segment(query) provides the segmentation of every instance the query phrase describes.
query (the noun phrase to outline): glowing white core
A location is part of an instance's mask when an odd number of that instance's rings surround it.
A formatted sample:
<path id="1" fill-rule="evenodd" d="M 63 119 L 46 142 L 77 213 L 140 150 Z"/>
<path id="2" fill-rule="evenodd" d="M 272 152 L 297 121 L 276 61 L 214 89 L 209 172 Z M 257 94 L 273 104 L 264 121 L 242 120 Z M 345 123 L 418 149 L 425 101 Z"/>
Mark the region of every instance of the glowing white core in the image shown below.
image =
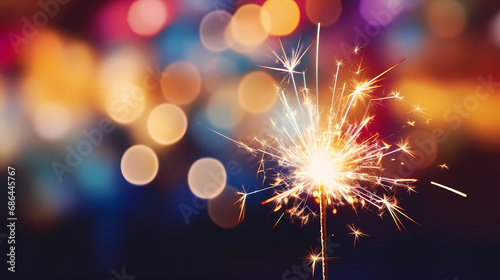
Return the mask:
<path id="1" fill-rule="evenodd" d="M 314 154 L 310 163 L 307 167 L 307 171 L 310 176 L 314 181 L 315 183 L 320 184 L 324 184 L 332 181 L 338 173 L 338 170 L 334 162 L 328 157 L 328 153 L 324 152 L 318 152 Z"/>

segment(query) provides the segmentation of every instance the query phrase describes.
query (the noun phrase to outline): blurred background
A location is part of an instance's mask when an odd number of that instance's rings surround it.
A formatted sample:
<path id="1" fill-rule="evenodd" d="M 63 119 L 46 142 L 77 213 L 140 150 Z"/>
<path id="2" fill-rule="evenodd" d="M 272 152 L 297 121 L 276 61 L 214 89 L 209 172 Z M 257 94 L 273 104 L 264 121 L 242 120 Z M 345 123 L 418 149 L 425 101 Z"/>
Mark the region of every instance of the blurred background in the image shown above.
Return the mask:
<path id="1" fill-rule="evenodd" d="M 275 86 L 291 89 L 285 75 L 259 66 L 281 67 L 271 50 L 281 51 L 280 40 L 286 53 L 315 42 L 317 23 L 321 22 L 319 57 L 320 104 L 327 104 L 337 62 L 342 61 L 340 80 L 372 78 L 400 61 L 405 61 L 385 76 L 375 94 L 400 93 L 408 103 L 388 102 L 377 107 L 377 116 L 371 128 L 395 141 L 408 138 L 418 154 L 417 158 L 397 158 L 405 163 L 391 172 L 420 180 L 415 184 L 417 193 L 401 193 L 400 204 L 421 226 L 405 220 L 406 232 L 400 233 L 391 218 L 365 208 L 356 214 L 348 206 L 329 216 L 328 232 L 332 233 L 332 256 L 339 257 L 328 264 L 332 279 L 498 279 L 500 232 L 498 213 L 500 158 L 500 9 L 499 1 L 443 0 L 372 0 L 350 1 L 324 0 L 183 0 L 121 0 L 99 1 L 59 0 L 22 1 L 2 0 L 0 14 L 0 161 L 4 177 L 8 165 L 16 167 L 17 241 L 16 274 L 6 274 L 7 279 L 321 279 L 302 264 L 308 251 L 318 246 L 318 219 L 305 226 L 285 218 L 275 226 L 280 214 L 260 202 L 270 197 L 270 191 L 248 197 L 245 219 L 238 223 L 237 191 L 258 189 L 266 183 L 258 172 L 259 160 L 211 130 L 246 142 L 266 134 L 271 125 L 268 117 L 280 111 Z M 314 88 L 316 50 L 312 46 L 296 69 L 307 72 L 308 88 Z M 369 235 L 354 246 L 345 223 L 353 223 Z M 467 193 L 467 199 L 430 184 L 433 180 Z M 6 227 L 0 231 L 2 260 L 7 252 Z M 3 208 L 7 206 L 7 189 L 1 194 Z M 0 217 L 5 220 L 8 211 L 2 209 Z M 1 273 L 8 273 L 3 261 Z M 203 190 L 210 183 L 210 192 Z"/>

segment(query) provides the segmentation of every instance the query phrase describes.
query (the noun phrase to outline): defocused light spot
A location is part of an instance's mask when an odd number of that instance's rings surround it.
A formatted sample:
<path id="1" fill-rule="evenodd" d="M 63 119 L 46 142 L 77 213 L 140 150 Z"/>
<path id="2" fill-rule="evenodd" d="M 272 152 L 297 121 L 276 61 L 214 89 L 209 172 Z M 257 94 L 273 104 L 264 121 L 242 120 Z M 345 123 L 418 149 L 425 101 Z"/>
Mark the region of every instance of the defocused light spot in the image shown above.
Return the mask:
<path id="1" fill-rule="evenodd" d="M 68 131 L 70 126 L 71 121 L 71 116 L 67 108 L 58 104 L 48 103 L 39 106 L 36 110 L 33 119 L 35 129 L 38 134 L 43 138 L 49 140 L 55 140 L 60 138 L 64 136 Z"/>
<path id="2" fill-rule="evenodd" d="M 229 48 L 229 44 L 225 37 L 226 30 L 232 18 L 231 14 L 223 10 L 218 10 L 210 13 L 205 16 L 202 21 L 200 25 L 200 38 L 203 44 L 207 49 L 218 52 Z"/>
<path id="3" fill-rule="evenodd" d="M 187 119 L 185 113 L 177 106 L 170 104 L 161 104 L 152 110 L 148 117 L 147 124 L 148 131 L 152 138 L 157 142 L 164 145 L 169 145 L 181 140 L 187 129 Z"/>
<path id="4" fill-rule="evenodd" d="M 271 21 L 271 26 L 270 35 L 281 36 L 287 35 L 293 32 L 299 23 L 300 17 L 300 11 L 298 5 L 292 0 L 268 0 L 263 4 L 262 9 L 268 13 Z"/>
<path id="5" fill-rule="evenodd" d="M 275 49 L 280 48 L 279 41 L 274 39 L 266 40 L 265 43 L 256 45 L 248 46 L 250 45 L 244 45 L 234 38 L 233 33 L 231 28 L 228 28 L 226 32 L 226 39 L 229 43 L 232 50 L 240 54 L 243 54 L 254 62 L 256 62 L 252 65 L 264 63 L 269 63 L 269 49 Z M 247 63 L 246 61 L 242 61 L 242 63 Z"/>
<path id="6" fill-rule="evenodd" d="M 146 36 L 151 36 L 157 34 L 166 25 L 167 19 L 167 8 L 164 2 L 157 0 L 138 0 L 131 5 L 127 16 L 127 22 L 129 23 L 130 27 L 136 34 Z"/>
<path id="7" fill-rule="evenodd" d="M 439 0 L 431 3 L 428 8 L 427 13 L 427 21 L 430 28 L 435 34 L 441 37 L 453 37 L 457 35 L 464 29 L 466 22 L 466 13 L 465 9 L 463 5 L 457 1 L 453 0 Z"/>
<path id="8" fill-rule="evenodd" d="M 143 113 L 145 106 L 146 95 L 143 89 L 128 82 L 124 82 L 121 84 L 116 84 L 114 88 L 109 89 L 107 93 L 106 108 L 109 115 L 114 121 L 125 124 L 133 122 Z"/>
<path id="9" fill-rule="evenodd" d="M 278 97 L 274 79 L 268 74 L 262 71 L 255 71 L 249 73 L 243 77 L 239 84 L 238 91 L 239 102 L 242 107 L 249 112 L 254 113 L 262 113 L 270 109 L 275 103 Z"/>
<path id="10" fill-rule="evenodd" d="M 85 43 L 62 37 L 61 35 L 52 31 L 44 30 L 39 30 L 36 36 L 27 44 L 24 52 L 22 52 L 20 60 L 22 61 L 24 70 L 21 85 L 25 100 L 30 109 L 39 107 L 38 105 L 48 102 L 58 103 L 63 105 L 70 109 L 76 120 L 79 114 L 87 109 L 87 105 L 92 96 L 95 74 L 94 56 L 93 51 L 90 46 Z"/>
<path id="11" fill-rule="evenodd" d="M 242 197 L 238 194 L 238 190 L 231 186 L 227 186 L 222 193 L 221 193 L 216 197 L 209 200 L 208 205 L 208 213 L 212 221 L 219 226 L 223 228 L 232 228 L 238 225 L 239 221 L 240 214 L 241 208 L 241 204 L 238 200 Z"/>
<path id="12" fill-rule="evenodd" d="M 141 54 L 141 50 L 130 47 L 125 47 L 114 51 L 103 60 L 99 75 L 101 94 L 101 103 L 105 108 L 109 116 L 115 121 L 124 124 L 128 124 L 136 120 L 143 113 L 147 99 L 147 93 L 143 87 L 144 80 L 145 59 Z"/>
<path id="13" fill-rule="evenodd" d="M 202 158 L 193 163 L 188 172 L 188 181 L 189 187 L 193 194 L 202 199 L 210 199 L 215 197 L 222 192 L 226 184 L 227 177 L 225 169 L 221 162 L 213 158 Z"/>
<path id="14" fill-rule="evenodd" d="M 177 63 L 170 64 L 164 71 L 162 75 L 161 82 L 162 91 L 167 100 L 175 104 L 187 104 L 194 100 L 201 90 L 201 77 L 196 67 L 187 62 L 175 62 Z"/>
<path id="15" fill-rule="evenodd" d="M 207 105 L 207 115 L 208 119 L 212 124 L 218 128 L 224 128 L 228 129 L 233 127 L 240 122 L 243 117 L 244 112 L 242 111 L 240 106 L 235 106 L 238 102 L 238 97 L 235 93 L 237 92 L 238 88 L 238 84 L 235 80 L 227 83 L 223 85 L 214 92 Z"/>
<path id="16" fill-rule="evenodd" d="M 322 26 L 327 26 L 333 24 L 339 17 L 341 13 L 342 7 L 340 0 L 306 0 L 306 11 L 307 15 L 311 22 L 316 24 L 320 22 Z"/>
<path id="17" fill-rule="evenodd" d="M 494 43 L 497 47 L 500 47 L 500 12 L 497 12 L 497 13 L 494 17 L 491 22 L 490 29 L 491 38 Z"/>
<path id="18" fill-rule="evenodd" d="M 248 4 L 239 8 L 233 16 L 230 24 L 231 36 L 239 43 L 248 47 L 253 47 L 263 43 L 269 34 L 271 27 L 271 20 L 269 14 L 259 6 L 254 4 Z"/>
<path id="19" fill-rule="evenodd" d="M 142 145 L 136 145 L 129 148 L 124 154 L 121 161 L 121 171 L 125 179 L 129 182 L 136 185 L 144 185 L 150 183 L 156 176 L 158 171 L 159 165 L 158 159 L 154 151 L 150 148 L 146 146 Z"/>
<path id="20" fill-rule="evenodd" d="M 250 46 L 244 45 L 237 41 L 234 37 L 233 33 L 229 27 L 226 31 L 226 35 L 225 37 L 231 49 L 237 53 L 247 55 L 253 52 L 257 48 L 262 45 Z"/>
<path id="21" fill-rule="evenodd" d="M 360 13 L 363 18 L 369 25 L 376 26 L 385 26 L 392 22 L 403 9 L 402 3 L 398 0 L 361 0 L 359 8 Z"/>
<path id="22" fill-rule="evenodd" d="M 134 81 L 140 78 L 145 65 L 144 58 L 141 53 L 141 50 L 133 47 L 124 47 L 115 50 L 105 57 L 101 65 L 100 73 L 100 81 L 105 87 L 108 86 L 113 87 L 115 83 L 119 83 L 125 81 Z"/>

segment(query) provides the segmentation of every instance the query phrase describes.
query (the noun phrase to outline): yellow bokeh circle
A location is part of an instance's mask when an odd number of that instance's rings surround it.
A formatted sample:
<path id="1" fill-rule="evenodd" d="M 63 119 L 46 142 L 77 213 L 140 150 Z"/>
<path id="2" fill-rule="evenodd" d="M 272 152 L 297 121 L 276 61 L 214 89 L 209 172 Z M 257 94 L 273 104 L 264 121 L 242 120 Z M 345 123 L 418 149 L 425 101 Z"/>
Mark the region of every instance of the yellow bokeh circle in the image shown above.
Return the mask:
<path id="1" fill-rule="evenodd" d="M 210 199 L 216 197 L 224 190 L 227 179 L 227 175 L 224 167 L 222 163 L 216 159 L 206 157 L 208 158 L 202 158 L 193 163 L 188 172 L 188 185 L 193 194 L 202 199 Z"/>
<path id="2" fill-rule="evenodd" d="M 201 89 L 201 76 L 197 68 L 192 64 L 188 62 L 176 62 L 169 65 L 162 74 L 161 83 L 162 92 L 169 102 L 182 105 L 192 102 L 198 95 Z"/>
<path id="3" fill-rule="evenodd" d="M 274 79 L 268 74 L 262 71 L 256 71 L 246 74 L 240 81 L 238 88 L 238 99 L 241 106 L 248 112 L 257 114 L 262 113 L 270 109 L 275 103 L 278 97 Z"/>
<path id="4" fill-rule="evenodd" d="M 288 35 L 294 31 L 298 25 L 300 20 L 300 10 L 297 4 L 292 0 L 268 0 L 263 4 L 262 8 L 269 16 L 271 23 L 270 35 L 281 36 Z"/>
<path id="5" fill-rule="evenodd" d="M 157 156 L 154 151 L 150 148 L 144 145 L 136 145 L 131 147 L 126 151 L 122 157 L 121 164 L 121 171 L 125 179 L 129 182 L 136 185 L 144 185 L 149 183 L 156 177 L 159 167 L 159 162 Z"/>
<path id="6" fill-rule="evenodd" d="M 253 4 L 249 4 L 241 7 L 236 11 L 231 20 L 230 25 L 231 37 L 238 43 L 247 47 L 254 47 L 264 42 L 268 36 L 271 30 L 271 20 L 269 15 L 266 10 L 262 9 L 260 6 Z"/>
<path id="7" fill-rule="evenodd" d="M 180 140 L 184 135 L 187 129 L 188 122 L 185 113 L 178 106 L 171 104 L 161 104 L 154 108 L 148 116 L 147 125 L 148 132 L 153 139 L 160 144 L 165 145 L 170 145 Z"/>

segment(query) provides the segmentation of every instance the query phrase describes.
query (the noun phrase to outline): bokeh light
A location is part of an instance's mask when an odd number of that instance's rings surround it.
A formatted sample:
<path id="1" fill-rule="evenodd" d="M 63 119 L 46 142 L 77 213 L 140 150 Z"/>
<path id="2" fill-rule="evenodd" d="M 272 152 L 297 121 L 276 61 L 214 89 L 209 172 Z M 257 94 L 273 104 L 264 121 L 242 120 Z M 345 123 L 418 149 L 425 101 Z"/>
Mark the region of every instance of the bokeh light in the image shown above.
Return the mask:
<path id="1" fill-rule="evenodd" d="M 175 105 L 171 104 L 161 104 L 154 108 L 149 115 L 147 122 L 148 131 L 151 137 L 157 142 L 163 145 L 170 145 L 180 140 L 184 135 L 187 129 L 187 118 L 182 109 Z"/>
<path id="2" fill-rule="evenodd" d="M 427 22 L 430 28 L 437 36 L 444 37 L 453 37 L 459 34 L 464 29 L 466 22 L 466 12 L 464 6 L 459 2 L 455 0 L 438 0 L 432 2 L 429 6 L 427 12 Z"/>
<path id="3" fill-rule="evenodd" d="M 200 26 L 200 37 L 201 41 L 206 48 L 212 51 L 218 52 L 229 48 L 229 43 L 226 38 L 226 31 L 232 18 L 231 14 L 223 10 L 218 10 L 208 13 L 202 20 Z"/>
<path id="4" fill-rule="evenodd" d="M 132 184 L 137 185 L 144 185 L 149 183 L 156 177 L 159 167 L 159 162 L 157 156 L 154 151 L 150 148 L 144 145 L 136 145 L 129 148 L 123 155 L 121 161 L 121 171 L 125 179 Z"/>
<path id="5" fill-rule="evenodd" d="M 127 124 L 133 122 L 143 113 L 147 99 L 147 92 L 139 85 L 144 75 L 144 59 L 139 49 L 131 47 L 123 47 L 115 50 L 105 57 L 101 65 L 99 74 L 101 94 L 101 102 L 104 106 L 109 116 L 115 121 L 123 124 Z"/>
<path id="6" fill-rule="evenodd" d="M 496 13 L 496 14 L 492 20 L 490 26 L 490 35 L 492 40 L 497 47 L 500 47 L 500 11 Z"/>
<path id="7" fill-rule="evenodd" d="M 176 62 L 169 65 L 164 71 L 161 78 L 161 86 L 163 94 L 168 101 L 180 105 L 188 104 L 196 98 L 201 89 L 201 77 L 197 68 L 189 62 Z"/>
<path id="8" fill-rule="evenodd" d="M 107 92 L 106 104 L 106 108 L 109 115 L 114 121 L 125 124 L 131 123 L 141 116 L 145 107 L 145 91 L 140 87 L 129 82 L 125 82 L 121 84 L 117 84 Z"/>
<path id="9" fill-rule="evenodd" d="M 300 20 L 300 11 L 298 6 L 295 1 L 291 0 L 269 0 L 264 3 L 262 7 L 263 11 L 267 12 L 270 18 L 271 23 L 270 35 L 281 36 L 288 35 L 294 31 L 298 25 Z"/>
<path id="10" fill-rule="evenodd" d="M 275 103 L 278 97 L 274 79 L 268 73 L 261 71 L 256 71 L 246 74 L 241 80 L 238 89 L 238 96 L 240 105 L 246 110 L 251 113 L 262 113 L 270 109 Z"/>
<path id="11" fill-rule="evenodd" d="M 230 24 L 231 36 L 240 44 L 247 47 L 254 47 L 264 42 L 270 33 L 271 27 L 271 20 L 269 14 L 259 6 L 254 4 L 250 4 L 240 7 L 234 14 Z"/>
<path id="12" fill-rule="evenodd" d="M 215 197 L 223 191 L 226 184 L 227 176 L 225 169 L 222 163 L 216 159 L 212 158 L 201 158 L 193 163 L 188 172 L 188 181 L 189 187 L 193 194 L 202 199 L 210 199 Z"/>
<path id="13" fill-rule="evenodd" d="M 227 186 L 219 195 L 214 198 L 210 199 L 208 203 L 208 213 L 212 221 L 219 226 L 223 228 L 232 228 L 238 225 L 240 220 L 241 204 L 239 200 L 241 199 L 241 195 L 239 194 L 237 189 L 231 186 Z"/>
<path id="14" fill-rule="evenodd" d="M 69 38 L 64 37 L 60 34 L 56 32 L 47 30 L 40 30 L 27 46 L 21 57 L 25 71 L 22 81 L 22 88 L 25 94 L 23 97 L 30 108 L 37 108 L 39 104 L 50 102 L 62 104 L 72 110 L 72 114 L 76 115 L 88 109 L 86 105 L 91 105 L 93 102 L 93 87 L 95 83 L 95 63 L 93 49 L 86 43 Z"/>
<path id="15" fill-rule="evenodd" d="M 332 24 L 337 21 L 340 16 L 342 9 L 342 5 L 340 0 L 306 0 L 306 12 L 308 17 L 313 24 L 321 23 L 322 26 L 327 26 Z"/>
<path id="16" fill-rule="evenodd" d="M 131 28 L 136 34 L 144 36 L 151 36 L 156 34 L 163 29 L 167 22 L 167 8 L 164 2 L 157 0 L 138 0 L 133 3 L 130 7 L 127 17 L 127 21 Z"/>
<path id="17" fill-rule="evenodd" d="M 35 129 L 39 136 L 47 140 L 54 140 L 58 139 L 62 137 L 69 131 L 71 124 L 71 115 L 68 109 L 60 104 L 50 103 L 46 103 L 40 105 L 36 110 L 33 117 L 33 121 Z"/>

